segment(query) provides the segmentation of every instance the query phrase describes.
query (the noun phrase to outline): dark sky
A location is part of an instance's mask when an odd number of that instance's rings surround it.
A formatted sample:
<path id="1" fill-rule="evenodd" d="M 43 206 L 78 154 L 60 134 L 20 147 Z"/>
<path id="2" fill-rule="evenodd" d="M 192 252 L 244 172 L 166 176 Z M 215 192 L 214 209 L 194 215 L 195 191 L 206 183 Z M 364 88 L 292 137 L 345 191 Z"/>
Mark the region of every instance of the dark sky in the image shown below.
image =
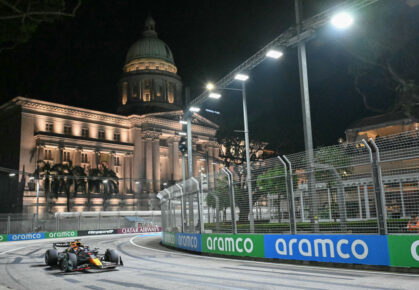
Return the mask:
<path id="1" fill-rule="evenodd" d="M 202 1 L 91 1 L 85 0 L 74 19 L 63 19 L 52 24 L 42 25 L 29 42 L 14 49 L 0 53 L 0 102 L 5 102 L 19 95 L 114 113 L 118 104 L 116 86 L 121 75 L 126 53 L 131 44 L 140 38 L 145 18 L 149 12 L 156 21 L 156 27 L 159 37 L 171 47 L 179 73 L 185 85 L 191 87 L 192 97 L 199 95 L 208 80 L 215 81 L 222 77 L 294 23 L 294 0 Z M 316 38 L 307 44 L 313 135 L 316 146 L 334 144 L 339 137 L 344 137 L 344 131 L 353 121 L 374 114 L 363 107 L 361 97 L 354 92 L 353 78 L 348 72 L 350 64 L 357 61 L 342 48 L 342 43 L 356 44 L 368 18 L 382 24 L 385 11 L 391 10 L 398 14 L 397 21 L 418 11 L 405 5 L 404 1 L 386 0 L 357 14 L 356 24 L 350 31 L 338 32 L 328 27 L 317 32 Z M 251 139 L 267 141 L 274 147 L 285 153 L 298 151 L 304 148 L 296 48 L 288 48 L 280 61 L 265 61 L 251 72 L 251 79 L 248 83 L 248 108 Z M 240 94 L 225 93 L 222 100 L 207 106 L 222 112 L 222 116 L 208 116 L 220 125 L 222 134 L 227 134 L 235 129 L 242 129 L 242 111 Z M 334 5 L 337 1 L 304 1 L 306 18 Z M 383 107 L 390 106 L 393 95 L 373 87 L 370 91 L 373 96 L 372 101 Z M 382 34 L 386 32 L 387 27 L 378 27 Z"/>

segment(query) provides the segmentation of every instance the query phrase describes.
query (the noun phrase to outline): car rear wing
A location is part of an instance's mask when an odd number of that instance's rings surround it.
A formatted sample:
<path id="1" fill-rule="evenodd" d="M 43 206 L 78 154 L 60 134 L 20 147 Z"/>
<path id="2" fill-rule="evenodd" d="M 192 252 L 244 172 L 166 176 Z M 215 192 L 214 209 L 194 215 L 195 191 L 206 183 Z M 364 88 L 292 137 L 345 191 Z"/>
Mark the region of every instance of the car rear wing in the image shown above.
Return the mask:
<path id="1" fill-rule="evenodd" d="M 53 243 L 53 246 L 54 248 L 59 247 L 68 247 L 70 246 L 70 242 L 56 242 L 58 243 Z"/>

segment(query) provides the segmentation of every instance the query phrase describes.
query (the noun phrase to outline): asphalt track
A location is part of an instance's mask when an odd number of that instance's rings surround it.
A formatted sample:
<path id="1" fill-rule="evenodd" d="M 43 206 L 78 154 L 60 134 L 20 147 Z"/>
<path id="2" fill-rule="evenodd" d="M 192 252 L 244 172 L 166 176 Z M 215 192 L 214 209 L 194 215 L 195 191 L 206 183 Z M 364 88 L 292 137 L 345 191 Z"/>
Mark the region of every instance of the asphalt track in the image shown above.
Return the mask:
<path id="1" fill-rule="evenodd" d="M 81 238 L 84 243 L 94 247 L 117 249 L 122 256 L 125 266 L 116 270 L 99 272 L 95 271 L 63 273 L 58 269 L 48 267 L 44 265 L 43 254 L 53 241 L 64 241 L 70 239 L 64 239 L 12 242 L 5 242 L 0 244 L 0 289 L 91 289 L 95 290 L 108 289 L 126 289 L 130 288 L 145 289 L 419 289 L 419 274 L 403 274 L 361 270 L 354 270 L 250 261 L 224 259 L 191 254 L 168 249 L 160 245 L 160 236 L 148 235 L 117 235 Z"/>

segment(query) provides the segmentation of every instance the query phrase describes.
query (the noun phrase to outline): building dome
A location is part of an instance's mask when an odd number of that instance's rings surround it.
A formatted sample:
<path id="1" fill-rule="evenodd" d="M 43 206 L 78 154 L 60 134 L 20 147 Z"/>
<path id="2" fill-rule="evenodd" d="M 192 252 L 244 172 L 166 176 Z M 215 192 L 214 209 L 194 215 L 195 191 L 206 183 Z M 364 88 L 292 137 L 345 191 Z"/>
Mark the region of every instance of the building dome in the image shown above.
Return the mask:
<path id="1" fill-rule="evenodd" d="M 173 55 L 168 45 L 157 37 L 157 34 L 155 30 L 155 24 L 154 20 L 150 17 L 148 17 L 145 22 L 145 28 L 143 32 L 143 38 L 135 42 L 129 49 L 127 54 L 125 63 L 128 64 L 133 60 L 146 58 L 149 59 L 159 59 L 174 64 Z"/>
<path id="2" fill-rule="evenodd" d="M 173 55 L 168 45 L 158 38 L 155 29 L 155 21 L 149 16 L 145 22 L 143 34 L 142 38 L 134 43 L 129 49 L 126 57 L 126 61 L 123 68 L 123 74 L 119 84 L 119 92 L 120 105 L 117 110 L 118 113 L 126 115 L 135 114 L 141 114 L 179 110 L 182 105 L 182 84 L 181 79 L 177 74 L 177 68 L 174 63 Z"/>

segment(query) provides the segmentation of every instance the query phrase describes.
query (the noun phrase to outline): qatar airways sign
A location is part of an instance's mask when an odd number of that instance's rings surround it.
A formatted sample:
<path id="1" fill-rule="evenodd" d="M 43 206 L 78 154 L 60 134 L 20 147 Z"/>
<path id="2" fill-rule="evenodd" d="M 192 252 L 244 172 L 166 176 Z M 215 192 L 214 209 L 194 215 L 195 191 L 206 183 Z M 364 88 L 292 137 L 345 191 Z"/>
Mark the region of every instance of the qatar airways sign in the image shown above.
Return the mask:
<path id="1" fill-rule="evenodd" d="M 303 260 L 324 262 L 345 263 L 377 265 L 389 265 L 389 258 L 387 240 L 387 236 L 367 235 L 265 235 L 264 240 L 266 258 L 275 258 L 293 260 Z"/>
<path id="2" fill-rule="evenodd" d="M 162 228 L 158 226 L 146 226 L 144 227 L 140 226 L 137 228 L 132 227 L 130 228 L 124 228 L 118 229 L 118 234 L 123 234 L 140 233 L 148 233 L 157 232 L 161 232 Z"/>

